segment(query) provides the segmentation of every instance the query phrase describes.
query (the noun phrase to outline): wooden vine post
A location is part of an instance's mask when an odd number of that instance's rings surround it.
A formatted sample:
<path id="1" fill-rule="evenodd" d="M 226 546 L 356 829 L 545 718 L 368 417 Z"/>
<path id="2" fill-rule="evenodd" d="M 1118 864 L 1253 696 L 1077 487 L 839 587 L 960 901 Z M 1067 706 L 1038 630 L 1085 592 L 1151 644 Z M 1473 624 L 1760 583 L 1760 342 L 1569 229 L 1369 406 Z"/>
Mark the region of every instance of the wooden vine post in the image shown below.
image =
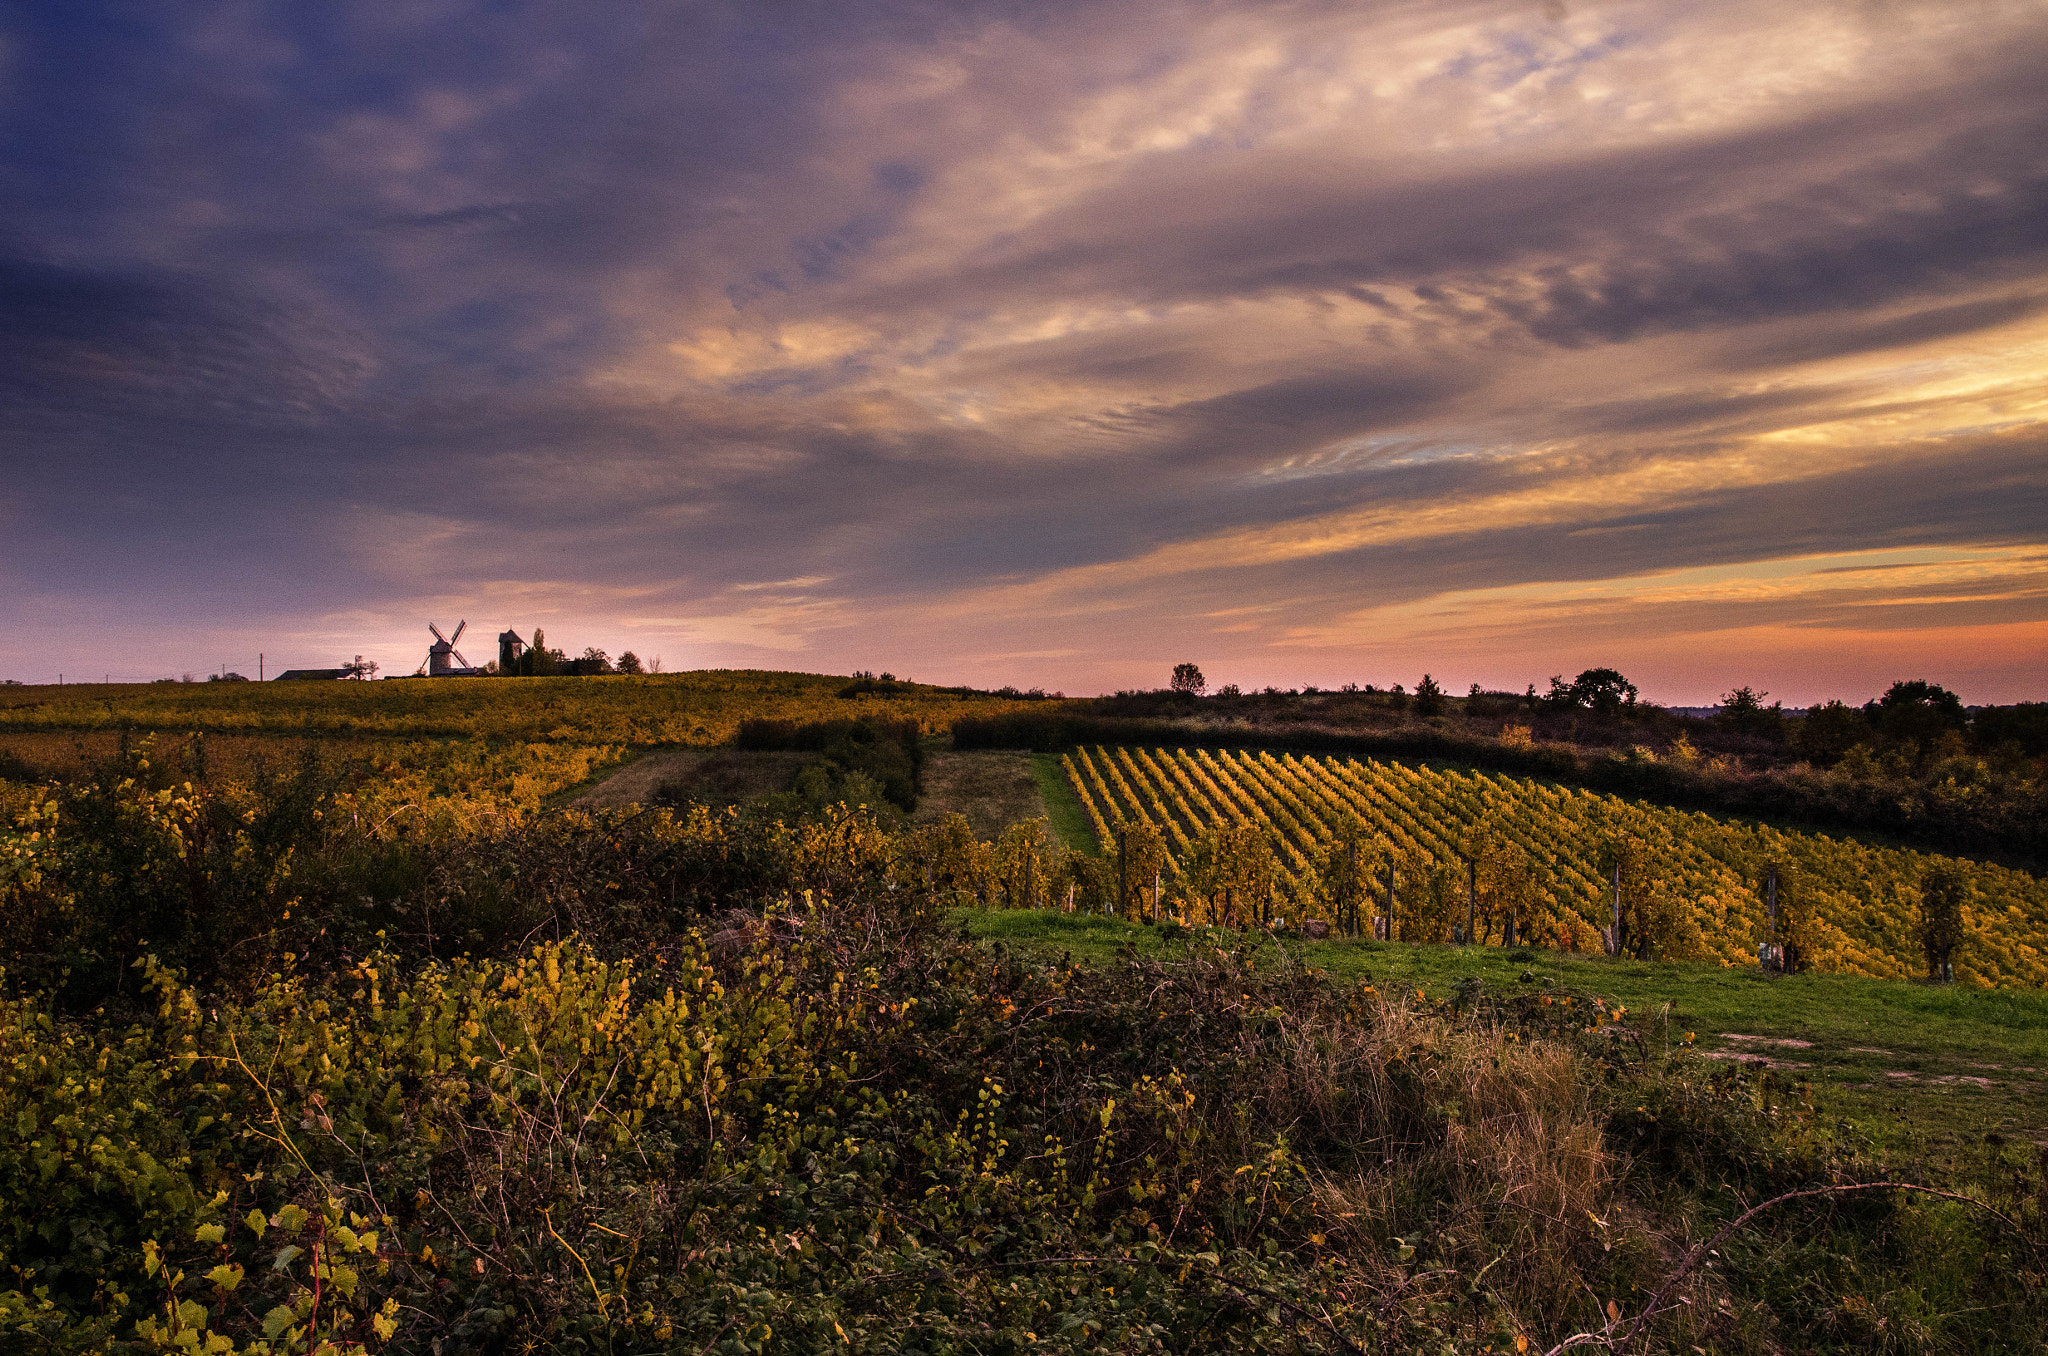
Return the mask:
<path id="1" fill-rule="evenodd" d="M 1476 923 L 1476 859 L 1467 857 L 1466 862 L 1468 869 L 1468 917 L 1464 938 L 1465 944 L 1470 945 L 1476 941 L 1475 927 Z"/>
<path id="2" fill-rule="evenodd" d="M 1783 972 L 1784 967 L 1784 952 L 1778 914 L 1778 875 L 1776 866 L 1772 865 L 1767 870 L 1765 893 L 1767 920 L 1767 939 L 1761 959 L 1765 971 L 1773 973 Z"/>
<path id="3" fill-rule="evenodd" d="M 1359 898 L 1363 893 L 1359 886 L 1357 856 L 1357 843 L 1355 835 L 1347 842 L 1347 862 L 1346 885 L 1348 898 L 1345 902 L 1346 913 L 1340 915 L 1340 924 L 1348 929 L 1348 934 L 1355 936 L 1360 933 Z"/>
<path id="4" fill-rule="evenodd" d="M 1607 952 L 1611 955 L 1619 955 L 1621 951 L 1621 924 L 1622 920 L 1620 883 L 1621 879 L 1621 863 L 1617 860 L 1612 868 L 1612 883 L 1611 906 L 1612 924 L 1608 939 Z"/>
<path id="5" fill-rule="evenodd" d="M 1115 912 L 1117 917 L 1122 917 L 1127 906 L 1128 894 L 1128 831 L 1126 826 L 1120 823 L 1117 830 L 1118 860 L 1118 892 Z"/>
<path id="6" fill-rule="evenodd" d="M 1395 918 L 1395 864 L 1391 853 L 1386 862 L 1386 894 L 1387 898 L 1386 917 L 1386 940 L 1393 941 L 1396 935 Z"/>

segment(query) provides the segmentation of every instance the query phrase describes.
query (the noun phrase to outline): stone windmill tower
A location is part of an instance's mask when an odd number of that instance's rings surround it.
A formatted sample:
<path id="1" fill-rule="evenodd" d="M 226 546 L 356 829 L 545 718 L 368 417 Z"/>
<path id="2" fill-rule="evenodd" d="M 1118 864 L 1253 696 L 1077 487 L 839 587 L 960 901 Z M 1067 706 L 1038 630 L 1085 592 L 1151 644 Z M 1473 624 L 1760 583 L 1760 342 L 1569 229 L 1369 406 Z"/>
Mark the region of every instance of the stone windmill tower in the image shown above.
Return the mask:
<path id="1" fill-rule="evenodd" d="M 429 628 L 436 639 L 430 647 L 427 658 L 427 673 L 429 677 L 456 676 L 469 676 L 476 672 L 454 646 L 466 628 L 466 620 L 459 623 L 453 637 L 445 636 L 434 623 L 429 622 Z"/>

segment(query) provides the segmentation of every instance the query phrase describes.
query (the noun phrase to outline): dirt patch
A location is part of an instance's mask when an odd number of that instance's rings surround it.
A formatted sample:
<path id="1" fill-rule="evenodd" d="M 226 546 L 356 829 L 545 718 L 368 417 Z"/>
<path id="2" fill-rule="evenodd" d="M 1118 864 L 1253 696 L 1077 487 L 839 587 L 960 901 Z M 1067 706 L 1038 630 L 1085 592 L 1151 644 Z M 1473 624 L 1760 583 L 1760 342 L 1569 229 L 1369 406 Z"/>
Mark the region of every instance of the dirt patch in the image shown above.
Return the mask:
<path id="1" fill-rule="evenodd" d="M 924 789 L 914 821 L 921 824 L 937 822 L 949 814 L 959 813 L 967 819 L 977 839 L 992 839 L 1012 824 L 1048 813 L 1031 772 L 1031 754 L 1019 752 L 942 752 L 929 755 L 924 768 Z"/>
<path id="2" fill-rule="evenodd" d="M 1718 1039 L 1736 1042 L 1746 1047 L 1760 1045 L 1776 1046 L 1781 1048 L 1808 1049 L 1813 1047 L 1814 1042 L 1793 1038 L 1773 1038 L 1763 1036 L 1724 1032 L 1718 1034 Z"/>
<path id="3" fill-rule="evenodd" d="M 645 803 L 660 784 L 687 777 L 706 756 L 706 751 L 698 749 L 658 749 L 640 755 L 607 778 L 573 798 L 571 805 L 589 808 L 622 808 L 628 805 Z"/>
<path id="4" fill-rule="evenodd" d="M 1699 1051 L 1703 1057 L 1709 1059 L 1734 1061 L 1749 1065 L 1765 1067 L 1775 1070 L 1791 1070 L 1813 1068 L 1810 1063 L 1773 1058 L 1756 1054 L 1749 1050 Z"/>
<path id="5" fill-rule="evenodd" d="M 1901 1082 L 1922 1083 L 1941 1086 L 1968 1085 L 1987 1089 L 1999 1086 L 1994 1080 L 1978 1076 L 1949 1074 L 1937 1075 L 1924 1075 L 1906 1071 L 1887 1071 L 1884 1077 Z"/>
<path id="6" fill-rule="evenodd" d="M 714 803 L 739 803 L 787 789 L 799 768 L 816 755 L 782 752 L 749 752 L 680 748 L 660 749 L 643 754 L 610 777 L 575 797 L 571 804 L 592 808 L 615 808 L 648 803 L 657 789 L 665 784 L 677 784 L 687 792 Z"/>

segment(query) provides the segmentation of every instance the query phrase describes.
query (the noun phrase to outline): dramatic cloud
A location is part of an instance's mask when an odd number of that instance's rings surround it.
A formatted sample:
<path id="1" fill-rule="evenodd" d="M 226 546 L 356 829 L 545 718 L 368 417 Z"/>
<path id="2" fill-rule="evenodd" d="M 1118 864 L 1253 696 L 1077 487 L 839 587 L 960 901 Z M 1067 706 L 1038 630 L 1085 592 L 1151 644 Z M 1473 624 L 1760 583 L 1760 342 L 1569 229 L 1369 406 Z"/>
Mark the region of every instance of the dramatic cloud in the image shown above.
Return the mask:
<path id="1" fill-rule="evenodd" d="M 1666 701 L 1700 701 L 1747 682 L 1799 703 L 1926 675 L 1979 702 L 2037 697 L 2048 610 L 2048 168 L 2048 17 L 2036 3 L 1833 0 L 1810 6 L 1535 3 L 838 3 L 219 4 L 38 6 L 0 21 L 0 677 L 135 676 L 371 655 L 403 672 L 423 655 L 426 619 L 547 628 L 552 643 L 661 654 L 669 667 L 888 668 L 922 678 L 1091 690 L 1159 682 L 1177 659 L 1247 685 L 1439 679 L 1510 687 L 1612 663 Z"/>

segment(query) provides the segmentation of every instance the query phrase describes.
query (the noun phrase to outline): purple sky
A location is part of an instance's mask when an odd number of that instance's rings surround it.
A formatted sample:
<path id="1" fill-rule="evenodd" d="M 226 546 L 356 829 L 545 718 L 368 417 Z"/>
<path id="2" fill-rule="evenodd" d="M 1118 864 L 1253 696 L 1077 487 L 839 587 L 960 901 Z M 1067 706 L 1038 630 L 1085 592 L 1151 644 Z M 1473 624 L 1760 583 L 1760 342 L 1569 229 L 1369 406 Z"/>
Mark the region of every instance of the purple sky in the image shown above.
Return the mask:
<path id="1" fill-rule="evenodd" d="M 467 619 L 477 662 L 503 627 L 691 667 L 893 670 L 922 680 L 1090 691 L 1161 684 L 1178 659 L 1245 686 L 1440 681 L 1512 688 L 1610 664 L 1668 703 L 1706 702 L 1745 682 L 1796 705 L 1927 676 L 1978 702 L 2048 698 L 2048 8 L 1966 0 L 1730 4 L 1020 3 L 141 3 L 0 7 L 0 676 L 34 682 L 332 664 L 358 652 L 402 673 L 424 659 L 428 622 Z"/>

